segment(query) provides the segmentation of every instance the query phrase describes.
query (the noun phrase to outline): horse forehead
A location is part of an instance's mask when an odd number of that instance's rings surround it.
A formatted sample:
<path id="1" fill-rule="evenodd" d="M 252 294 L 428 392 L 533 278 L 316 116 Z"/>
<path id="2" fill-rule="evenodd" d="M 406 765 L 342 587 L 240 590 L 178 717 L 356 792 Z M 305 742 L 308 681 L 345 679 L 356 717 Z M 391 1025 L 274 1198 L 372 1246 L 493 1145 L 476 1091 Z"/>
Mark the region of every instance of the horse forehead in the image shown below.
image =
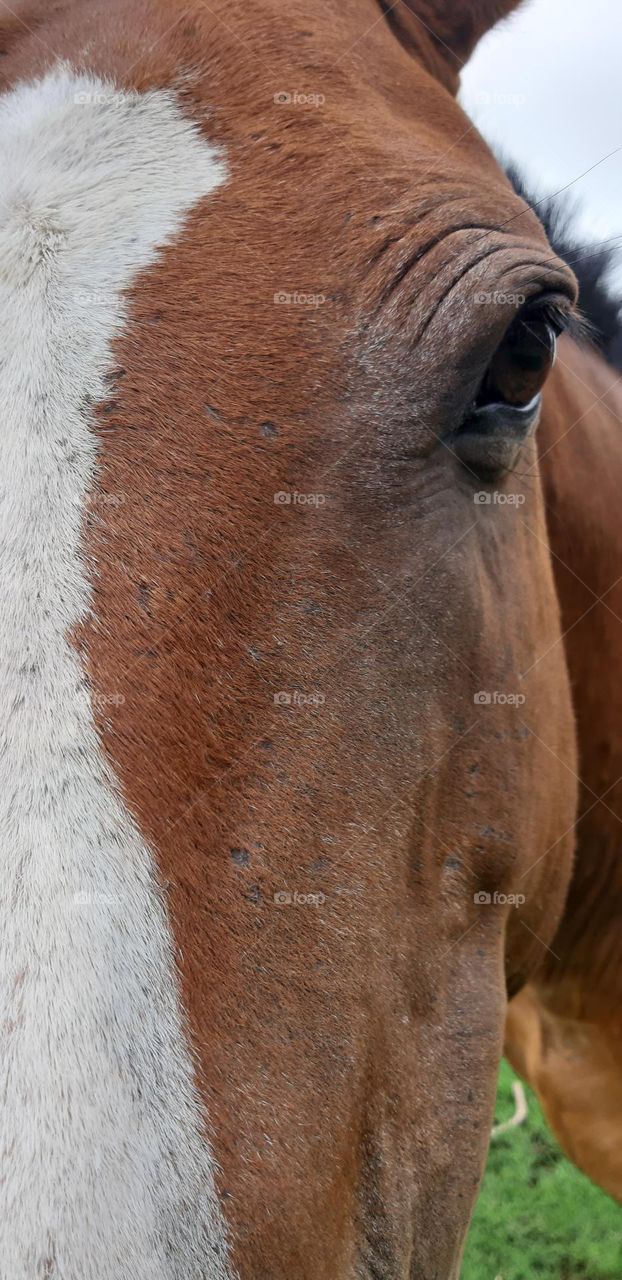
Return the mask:
<path id="1" fill-rule="evenodd" d="M 0 1186 L 0 1251 L 7 1274 L 21 1279 L 55 1259 L 67 1280 L 98 1274 L 133 1280 L 209 1275 L 210 1280 L 230 1280 L 225 1230 L 179 993 L 170 923 L 159 892 L 153 854 L 124 803 L 95 726 L 93 695 L 71 638 L 92 608 L 92 575 L 81 534 L 97 467 L 97 444 L 91 406 L 100 401 L 113 361 L 113 343 L 126 324 L 125 291 L 182 227 L 188 213 L 226 179 L 224 161 L 186 119 L 170 93 L 123 94 L 109 83 L 60 67 L 35 82 L 20 83 L 0 99 L 0 168 L 3 184 L 0 211 L 0 487 L 0 590 L 4 603 L 0 625 L 0 825 L 5 835 L 0 903 L 0 1003 L 11 1037 L 5 1048 L 7 1111 L 5 1141 L 12 1151 L 13 1175 Z M 93 1187 L 98 1187 L 95 1228 Z M 40 1156 L 33 1174 L 31 1150 Z"/>
<path id="2" fill-rule="evenodd" d="M 68 5 L 67 16 L 49 15 L 49 43 L 70 57 L 86 46 L 88 65 L 126 85 L 182 85 L 187 108 L 202 120 L 208 108 L 212 132 L 225 139 L 235 159 L 234 179 L 241 200 L 269 208 L 269 219 L 252 230 L 277 253 L 295 248 L 298 222 L 287 202 L 286 187 L 295 188 L 300 206 L 335 204 L 349 210 L 418 211 L 436 191 L 455 197 L 458 184 L 463 184 L 465 205 L 479 205 L 491 186 L 501 203 L 500 218 L 507 216 L 508 188 L 483 144 L 448 91 L 404 50 L 368 0 L 369 16 L 375 18 L 368 31 L 364 5 L 355 0 L 340 6 L 311 3 L 288 14 L 287 38 L 283 39 L 283 14 L 275 0 L 260 0 L 251 13 L 230 13 L 227 5 L 216 4 L 213 11 L 171 13 L 166 2 L 149 5 L 149 38 L 146 48 L 139 4 L 127 8 L 111 0 L 111 32 L 104 40 L 92 41 L 87 16 L 78 5 Z M 307 255 L 326 258 L 326 235 L 318 218 L 314 234 L 304 225 Z M 17 65 L 38 65 L 45 51 L 30 37 Z M 365 62 L 344 56 L 365 35 Z M 299 182 L 290 180 L 294 156 L 305 162 Z M 229 219 L 228 239 L 237 245 L 238 219 Z M 153 119 L 152 144 L 157 149 L 157 121 Z M 86 105 L 93 89 L 83 84 Z M 119 99 L 139 96 L 115 90 Z M 357 230 L 352 229 L 352 249 L 356 251 Z M 205 47 L 205 59 L 197 59 L 197 48 Z M 226 23 L 219 18 L 219 8 L 227 9 Z M 39 11 L 41 0 L 33 0 L 33 14 Z"/>
<path id="3" fill-rule="evenodd" d="M 224 160 L 181 114 L 172 93 L 156 90 L 142 94 L 87 75 L 77 75 L 63 65 L 41 79 L 19 85 L 0 98 L 3 168 L 3 198 L 0 227 L 8 234 L 16 224 L 53 229 L 56 235 L 54 257 L 69 278 L 71 270 L 105 271 L 112 288 L 153 260 L 154 247 L 162 244 L 179 228 L 181 216 L 199 199 L 226 179 Z"/>

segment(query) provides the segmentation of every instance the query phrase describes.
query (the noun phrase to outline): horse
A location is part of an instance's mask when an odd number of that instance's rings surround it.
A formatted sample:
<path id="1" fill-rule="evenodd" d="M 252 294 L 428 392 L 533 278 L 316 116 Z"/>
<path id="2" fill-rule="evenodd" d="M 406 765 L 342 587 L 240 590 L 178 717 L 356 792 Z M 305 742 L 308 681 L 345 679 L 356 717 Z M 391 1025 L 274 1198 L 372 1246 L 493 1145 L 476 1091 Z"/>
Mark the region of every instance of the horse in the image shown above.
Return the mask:
<path id="1" fill-rule="evenodd" d="M 622 465 L 622 381 L 620 305 L 605 285 L 614 255 L 607 247 L 595 250 L 569 236 L 562 211 L 552 203 L 537 202 L 552 244 L 578 275 L 582 308 L 590 324 L 587 344 L 560 340 L 559 358 L 546 390 L 538 434 L 548 527 L 578 730 L 581 781 L 573 873 L 564 914 L 537 975 L 509 1005 L 505 1054 L 538 1094 L 549 1122 L 569 1158 L 611 1195 L 622 1203 L 622 1158 L 620 1152 L 622 1033 L 619 1005 L 622 962 L 619 916 L 620 892 L 619 828 L 622 821 L 622 752 L 616 670 L 622 621 L 622 546 L 615 516 Z M 527 194 L 511 174 L 523 198 Z"/>
<path id="2" fill-rule="evenodd" d="M 0 768 L 3 1105 L 0 1264 L 9 1280 L 455 1280 L 486 1154 L 508 1000 L 536 979 L 562 918 L 572 867 L 578 772 L 576 730 L 534 433 L 556 341 L 576 309 L 576 280 L 455 100 L 460 70 L 485 32 L 515 7 L 513 0 L 291 0 L 209 0 L 18 0 L 0 19 L 1 516 Z"/>

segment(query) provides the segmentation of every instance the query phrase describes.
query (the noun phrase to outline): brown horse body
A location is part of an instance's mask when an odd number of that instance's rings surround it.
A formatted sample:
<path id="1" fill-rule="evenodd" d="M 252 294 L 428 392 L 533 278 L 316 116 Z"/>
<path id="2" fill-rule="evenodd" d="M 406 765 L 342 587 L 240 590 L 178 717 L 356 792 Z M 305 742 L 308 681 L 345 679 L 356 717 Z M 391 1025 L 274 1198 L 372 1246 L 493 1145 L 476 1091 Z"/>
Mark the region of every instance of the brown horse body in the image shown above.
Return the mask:
<path id="1" fill-rule="evenodd" d="M 620 1136 L 622 1109 L 622 1024 L 620 1006 L 622 963 L 620 825 L 622 821 L 622 747 L 619 728 L 622 716 L 616 674 L 622 624 L 622 543 L 617 515 L 622 468 L 622 398 L 619 375 L 597 353 L 562 342 L 559 362 L 548 387 L 539 432 L 542 470 L 551 545 L 578 728 L 581 783 L 574 872 L 564 915 L 536 983 L 527 987 L 510 1006 L 505 1052 L 537 1090 L 554 1131 L 572 1159 L 612 1195 L 622 1200 L 622 1158 Z"/>
<path id="2" fill-rule="evenodd" d="M 88 674 L 95 714 L 77 754 L 99 772 L 83 788 L 80 825 L 61 804 L 63 780 L 48 782 L 31 720 L 31 685 L 9 707 L 42 818 L 60 806 L 66 841 L 26 838 L 27 815 L 15 829 L 23 866 L 51 871 L 56 913 L 48 955 L 42 949 L 52 923 L 20 884 L 26 943 L 7 958 L 8 1078 L 17 1101 L 0 1241 L 12 1278 L 212 1280 L 448 1280 L 455 1276 L 486 1153 L 508 989 L 518 991 L 538 970 L 561 917 L 572 858 L 577 770 L 573 716 L 533 437 L 520 453 L 531 480 L 498 466 L 493 486 L 461 463 L 446 434 L 463 419 L 508 328 L 507 295 L 571 305 L 574 281 L 451 96 L 458 68 L 479 36 L 513 4 L 410 5 L 385 17 L 373 0 L 293 4 L 216 1 L 190 9 L 176 0 L 44 5 L 32 0 L 2 22 L 4 127 L 18 132 L 1 246 L 11 319 L 27 285 L 46 318 L 71 259 L 69 303 L 95 260 L 109 289 L 108 258 L 127 235 L 117 279 L 128 310 L 115 328 L 100 394 L 85 381 L 71 450 L 61 429 L 48 445 L 72 467 L 94 439 L 98 462 L 80 536 L 90 604 L 70 616 L 70 662 Z M 45 82 L 54 200 L 20 171 Z M 56 893 L 83 844 L 105 883 L 78 917 Z M 6 413 L 24 402 L 46 440 L 51 417 L 19 373 L 2 394 Z M 148 912 L 150 862 L 129 895 L 124 881 L 140 837 L 167 901 Z M 191 1053 L 205 1127 L 198 1135 L 191 1096 L 177 1108 L 174 1085 Z M 99 199 L 110 242 L 93 222 L 92 255 L 74 240 Z M 151 185 L 163 212 L 135 272 L 131 254 L 149 229 Z M 188 191 L 184 224 L 170 232 L 174 179 Z M 97 79 L 44 78 L 60 59 Z M 110 893 L 104 847 L 117 857 L 120 892 Z M 48 1098 L 71 1080 L 59 1125 Z M 85 184 L 75 160 L 86 137 L 92 178 Z M 152 145 L 152 113 L 162 113 L 162 154 Z M 55 112 L 73 147 L 55 149 Z M 168 929 L 180 987 L 165 966 Z M 72 328 L 60 354 L 82 351 Z M 84 1033 L 92 1000 L 99 1012 L 90 1038 Z M 90 1217 L 101 1194 L 116 1210 Z M 52 340 L 42 323 L 31 356 Z M 65 553 L 55 562 L 63 601 Z M 108 133 L 118 119 L 126 153 Z M 42 993 L 56 992 L 41 1023 Z M 44 661 L 33 640 L 32 676 Z M 38 1174 L 24 1174 L 34 1146 Z M 146 977 L 131 987 L 134 960 Z M 29 618 L 40 596 L 27 588 Z M 10 458 L 19 457 L 19 416 Z"/>

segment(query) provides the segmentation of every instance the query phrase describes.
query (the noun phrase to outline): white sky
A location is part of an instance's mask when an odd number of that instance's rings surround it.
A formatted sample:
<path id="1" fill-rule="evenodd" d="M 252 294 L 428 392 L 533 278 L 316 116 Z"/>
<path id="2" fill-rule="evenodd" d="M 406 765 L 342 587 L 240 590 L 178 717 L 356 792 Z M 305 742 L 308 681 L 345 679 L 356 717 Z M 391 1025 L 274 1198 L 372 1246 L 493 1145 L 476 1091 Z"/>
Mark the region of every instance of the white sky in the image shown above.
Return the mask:
<path id="1" fill-rule="evenodd" d="M 622 264 L 622 3 L 618 0 L 527 0 L 523 8 L 484 38 L 463 74 L 461 102 L 487 140 L 518 162 L 532 184 L 544 195 L 572 183 L 568 196 L 579 202 L 579 229 L 595 242 L 619 235 L 620 260 Z M 576 182 L 579 175 L 618 148 L 618 152 Z"/>

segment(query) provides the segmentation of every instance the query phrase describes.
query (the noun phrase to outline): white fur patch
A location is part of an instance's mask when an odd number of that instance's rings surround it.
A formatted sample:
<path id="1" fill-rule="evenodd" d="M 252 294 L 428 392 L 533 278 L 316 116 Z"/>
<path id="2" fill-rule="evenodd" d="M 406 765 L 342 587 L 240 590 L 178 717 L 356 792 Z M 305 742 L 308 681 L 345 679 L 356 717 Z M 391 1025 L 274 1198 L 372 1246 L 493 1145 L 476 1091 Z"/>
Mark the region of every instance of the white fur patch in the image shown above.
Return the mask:
<path id="1" fill-rule="evenodd" d="M 186 211 L 225 179 L 224 165 L 166 92 L 130 95 L 63 67 L 36 83 L 19 85 L 0 100 L 0 1280 L 227 1280 L 226 1238 L 181 1009 L 169 922 L 157 889 L 153 858 L 123 805 L 98 739 L 84 675 L 68 636 L 89 609 L 89 589 L 81 545 L 81 524 L 97 458 L 88 405 L 104 398 L 111 340 L 124 326 L 123 292 L 181 226 Z"/>

